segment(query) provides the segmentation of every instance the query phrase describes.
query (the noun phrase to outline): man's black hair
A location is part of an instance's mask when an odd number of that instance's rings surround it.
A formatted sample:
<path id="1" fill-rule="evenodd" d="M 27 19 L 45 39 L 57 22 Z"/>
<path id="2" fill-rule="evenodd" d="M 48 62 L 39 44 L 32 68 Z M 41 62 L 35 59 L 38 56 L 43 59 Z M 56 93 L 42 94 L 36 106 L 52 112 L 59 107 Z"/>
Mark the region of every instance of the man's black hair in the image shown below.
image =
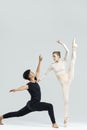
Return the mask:
<path id="1" fill-rule="evenodd" d="M 29 79 L 29 75 L 31 70 L 29 69 L 30 70 L 26 70 L 23 74 L 23 78 L 27 80 L 31 80 Z"/>

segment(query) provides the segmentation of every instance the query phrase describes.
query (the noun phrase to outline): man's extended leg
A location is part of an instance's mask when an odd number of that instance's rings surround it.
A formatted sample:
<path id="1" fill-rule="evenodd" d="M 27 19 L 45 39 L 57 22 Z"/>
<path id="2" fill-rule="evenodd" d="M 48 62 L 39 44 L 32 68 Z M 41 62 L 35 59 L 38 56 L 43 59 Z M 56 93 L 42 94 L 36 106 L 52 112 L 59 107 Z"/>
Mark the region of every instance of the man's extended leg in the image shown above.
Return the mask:
<path id="1" fill-rule="evenodd" d="M 33 111 L 29 110 L 27 106 L 25 106 L 25 107 L 19 110 L 20 111 L 10 112 L 5 114 L 1 116 L 0 117 L 0 125 L 2 125 L 2 119 L 10 118 L 15 117 L 20 117 L 25 115 Z"/>

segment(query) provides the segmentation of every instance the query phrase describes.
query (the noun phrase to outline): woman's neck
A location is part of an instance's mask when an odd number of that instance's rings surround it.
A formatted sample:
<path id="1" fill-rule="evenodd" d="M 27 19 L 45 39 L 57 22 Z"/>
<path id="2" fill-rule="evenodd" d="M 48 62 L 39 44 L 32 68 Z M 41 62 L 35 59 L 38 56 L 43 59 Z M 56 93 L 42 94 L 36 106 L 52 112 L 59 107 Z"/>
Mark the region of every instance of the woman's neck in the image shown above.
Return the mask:
<path id="1" fill-rule="evenodd" d="M 55 63 L 57 63 L 62 59 L 57 59 L 59 60 L 55 61 Z"/>

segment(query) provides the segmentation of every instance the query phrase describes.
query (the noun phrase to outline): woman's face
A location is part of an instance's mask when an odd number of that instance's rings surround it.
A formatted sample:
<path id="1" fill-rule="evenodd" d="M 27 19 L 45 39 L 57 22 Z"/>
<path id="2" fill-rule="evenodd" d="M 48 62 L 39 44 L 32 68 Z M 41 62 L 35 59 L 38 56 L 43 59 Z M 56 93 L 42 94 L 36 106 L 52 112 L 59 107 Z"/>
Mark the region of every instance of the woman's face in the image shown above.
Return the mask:
<path id="1" fill-rule="evenodd" d="M 59 56 L 55 53 L 54 52 L 53 57 L 54 62 L 58 62 L 59 60 Z"/>

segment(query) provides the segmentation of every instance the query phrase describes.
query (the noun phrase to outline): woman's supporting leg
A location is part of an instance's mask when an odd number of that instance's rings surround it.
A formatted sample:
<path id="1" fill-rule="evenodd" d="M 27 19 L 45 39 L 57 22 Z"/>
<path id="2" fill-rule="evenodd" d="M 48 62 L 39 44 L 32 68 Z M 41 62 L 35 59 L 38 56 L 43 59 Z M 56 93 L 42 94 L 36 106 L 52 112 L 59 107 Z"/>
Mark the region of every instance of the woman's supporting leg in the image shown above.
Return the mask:
<path id="1" fill-rule="evenodd" d="M 69 105 L 69 92 L 70 84 L 64 84 L 64 86 L 62 86 L 63 93 L 64 101 L 64 126 L 67 126 L 68 121 L 68 117 Z"/>

